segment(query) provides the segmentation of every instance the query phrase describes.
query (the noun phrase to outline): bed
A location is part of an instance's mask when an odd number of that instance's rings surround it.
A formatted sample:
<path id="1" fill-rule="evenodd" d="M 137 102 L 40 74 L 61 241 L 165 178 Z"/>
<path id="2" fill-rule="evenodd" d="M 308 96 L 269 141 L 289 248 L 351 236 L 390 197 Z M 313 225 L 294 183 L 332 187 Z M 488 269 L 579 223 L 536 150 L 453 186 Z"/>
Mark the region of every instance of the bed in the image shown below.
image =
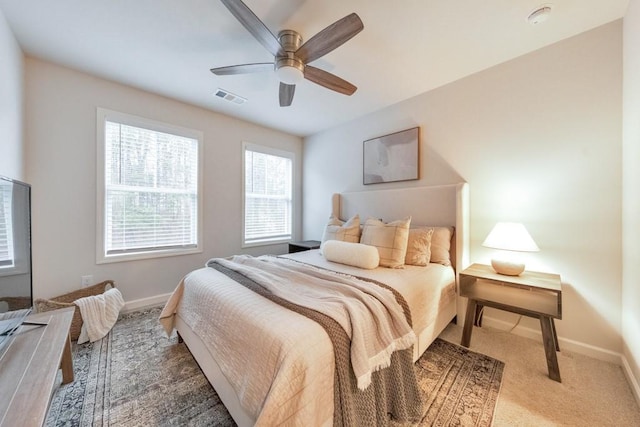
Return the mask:
<path id="1" fill-rule="evenodd" d="M 222 274 L 219 266 L 211 265 L 188 274 L 176 289 L 160 317 L 168 332 L 176 329 L 238 425 L 333 425 L 336 402 L 334 378 L 337 370 L 332 342 L 322 326 L 296 312 L 288 310 L 241 285 L 235 276 Z M 458 303 L 456 269 L 467 264 L 468 230 L 467 184 L 439 186 L 343 193 L 332 196 L 331 212 L 334 217 L 346 219 L 357 215 L 389 221 L 410 216 L 412 226 L 448 227 L 453 230 L 449 254 L 450 265 L 431 263 L 426 266 L 406 266 L 400 269 L 381 267 L 366 269 L 330 261 L 318 250 L 285 255 L 277 259 L 278 264 L 310 266 L 323 274 L 344 277 L 355 276 L 365 281 L 372 279 L 390 286 L 403 297 L 410 310 L 415 343 L 411 349 L 411 361 L 415 361 L 456 315 L 462 320 L 462 310 Z M 429 283 L 429 286 L 413 286 L 410 282 Z"/>

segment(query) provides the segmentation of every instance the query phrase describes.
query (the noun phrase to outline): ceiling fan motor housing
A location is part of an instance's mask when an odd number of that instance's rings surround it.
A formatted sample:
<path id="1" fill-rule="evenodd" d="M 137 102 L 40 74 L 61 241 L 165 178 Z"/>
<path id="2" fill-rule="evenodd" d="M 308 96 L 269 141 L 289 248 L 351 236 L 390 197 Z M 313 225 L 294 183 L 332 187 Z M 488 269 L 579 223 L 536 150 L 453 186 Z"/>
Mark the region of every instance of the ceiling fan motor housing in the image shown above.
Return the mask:
<path id="1" fill-rule="evenodd" d="M 284 30 L 279 32 L 278 36 L 278 40 L 282 46 L 282 49 L 276 57 L 275 67 L 278 77 L 283 83 L 292 85 L 298 83 L 304 79 L 304 70 L 305 64 L 296 57 L 295 53 L 302 44 L 302 38 L 299 33 L 292 30 Z"/>
<path id="2" fill-rule="evenodd" d="M 293 52 L 297 51 L 302 44 L 302 39 L 301 35 L 297 32 L 293 30 L 283 30 L 278 33 L 278 40 L 282 47 L 285 52 Z"/>

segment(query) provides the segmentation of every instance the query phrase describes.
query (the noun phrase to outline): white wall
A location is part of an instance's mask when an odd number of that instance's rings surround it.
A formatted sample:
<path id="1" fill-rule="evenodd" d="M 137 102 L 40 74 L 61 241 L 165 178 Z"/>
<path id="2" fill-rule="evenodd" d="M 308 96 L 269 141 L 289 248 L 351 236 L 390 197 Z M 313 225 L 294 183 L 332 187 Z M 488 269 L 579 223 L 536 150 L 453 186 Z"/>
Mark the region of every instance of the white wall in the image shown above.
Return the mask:
<path id="1" fill-rule="evenodd" d="M 81 276 L 92 274 L 95 282 L 113 278 L 127 301 L 152 297 L 172 291 L 183 276 L 192 269 L 202 267 L 209 258 L 246 252 L 254 254 L 286 252 L 286 245 L 252 248 L 251 252 L 241 250 L 242 162 L 241 142 L 246 141 L 295 152 L 298 159 L 297 176 L 301 176 L 302 139 L 125 86 L 35 59 L 27 58 L 25 84 L 27 168 L 27 176 L 33 187 L 33 276 L 35 297 L 51 297 L 79 288 Z M 204 254 L 96 265 L 96 107 L 110 109 L 202 131 L 204 136 Z M 298 201 L 296 208 L 301 206 L 301 186 L 297 185 L 294 193 Z M 300 234 L 300 223 L 293 228 Z"/>
<path id="2" fill-rule="evenodd" d="M 640 403 L 640 265 L 640 191 L 640 121 L 640 0 L 631 0 L 628 11 L 624 18 L 624 32 L 623 129 L 623 276 L 622 317 L 623 353 L 636 397 Z"/>
<path id="3" fill-rule="evenodd" d="M 564 348 L 574 347 L 619 361 L 621 349 L 621 135 L 622 22 L 617 21 L 447 85 L 336 128 L 306 138 L 304 154 L 304 239 L 319 238 L 328 215 L 331 192 L 353 190 L 430 185 L 468 181 L 470 193 L 471 262 L 489 262 L 492 252 L 480 245 L 496 221 L 503 220 L 523 221 L 542 251 L 527 256 L 529 269 L 559 273 L 563 281 L 563 319 L 556 324 Z M 362 140 L 415 126 L 421 127 L 421 180 L 369 186 L 362 186 Z M 506 329 L 515 323 L 516 315 L 488 309 L 485 320 L 494 319 L 493 324 Z M 525 317 L 520 333 L 539 331 L 539 323 Z"/>
<path id="4" fill-rule="evenodd" d="M 23 55 L 11 30 L 8 25 L 1 10 L 0 13 L 0 138 L 0 175 L 24 181 L 23 132 Z"/>

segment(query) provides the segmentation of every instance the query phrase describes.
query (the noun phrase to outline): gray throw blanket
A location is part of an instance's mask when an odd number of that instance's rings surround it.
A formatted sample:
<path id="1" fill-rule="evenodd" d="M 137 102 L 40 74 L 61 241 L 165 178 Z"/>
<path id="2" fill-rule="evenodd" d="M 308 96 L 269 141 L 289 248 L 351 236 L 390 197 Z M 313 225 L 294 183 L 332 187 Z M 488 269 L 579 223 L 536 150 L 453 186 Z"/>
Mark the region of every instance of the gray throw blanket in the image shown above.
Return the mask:
<path id="1" fill-rule="evenodd" d="M 372 373 L 370 386 L 363 390 L 359 390 L 357 380 L 351 364 L 351 342 L 348 335 L 338 322 L 329 316 L 312 309 L 295 304 L 274 294 L 249 277 L 224 266 L 216 260 L 211 260 L 207 265 L 221 272 L 242 285 L 280 305 L 314 320 L 324 328 L 333 343 L 335 358 L 334 397 L 334 426 L 383 426 L 388 424 L 390 418 L 400 422 L 418 422 L 423 411 L 412 359 L 412 348 L 395 351 L 391 356 L 390 366 Z M 403 297 L 396 291 L 382 284 L 361 278 L 377 286 L 381 286 L 392 291 L 397 301 L 401 306 L 409 323 L 411 323 L 409 307 Z"/>

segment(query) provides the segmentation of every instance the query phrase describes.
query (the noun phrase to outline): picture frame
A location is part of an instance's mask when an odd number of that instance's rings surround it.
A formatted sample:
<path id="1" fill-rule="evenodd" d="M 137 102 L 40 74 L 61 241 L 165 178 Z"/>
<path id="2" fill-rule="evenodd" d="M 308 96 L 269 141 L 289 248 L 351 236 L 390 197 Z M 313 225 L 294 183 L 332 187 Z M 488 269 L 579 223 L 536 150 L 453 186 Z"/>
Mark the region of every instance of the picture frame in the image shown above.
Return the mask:
<path id="1" fill-rule="evenodd" d="M 363 141 L 363 185 L 414 180 L 419 179 L 419 126 L 408 129 Z"/>

